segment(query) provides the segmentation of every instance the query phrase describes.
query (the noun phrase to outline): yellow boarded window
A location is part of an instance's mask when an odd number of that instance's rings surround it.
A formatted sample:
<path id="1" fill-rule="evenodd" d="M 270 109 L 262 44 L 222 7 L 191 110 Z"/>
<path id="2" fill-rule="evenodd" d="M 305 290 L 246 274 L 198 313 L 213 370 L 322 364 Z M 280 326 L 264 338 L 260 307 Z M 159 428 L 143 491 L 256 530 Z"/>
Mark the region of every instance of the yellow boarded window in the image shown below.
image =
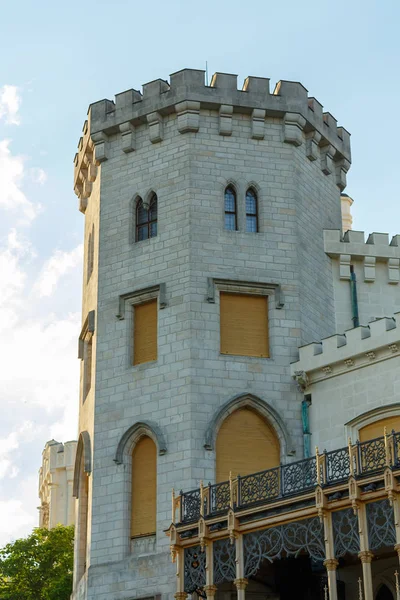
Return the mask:
<path id="1" fill-rule="evenodd" d="M 131 537 L 137 537 L 156 533 L 156 481 L 157 457 L 156 446 L 152 439 L 146 436 L 140 439 L 136 445 L 132 454 L 132 503 L 131 526 Z"/>
<path id="2" fill-rule="evenodd" d="M 278 438 L 273 428 L 254 411 L 244 408 L 234 412 L 223 422 L 217 436 L 216 449 L 216 482 L 226 481 L 229 477 L 231 471 L 234 478 L 238 475 L 242 476 L 279 466 L 280 462 L 280 446 Z"/>
<path id="3" fill-rule="evenodd" d="M 133 364 L 135 365 L 152 361 L 157 360 L 157 299 L 148 302 L 134 306 L 134 357 Z"/>
<path id="4" fill-rule="evenodd" d="M 269 357 L 268 331 L 268 298 L 264 296 L 257 296 L 220 292 L 220 345 L 222 354 L 241 355 L 260 357 Z"/>
<path id="5" fill-rule="evenodd" d="M 400 416 L 390 416 L 392 417 L 385 418 L 372 423 L 364 427 L 359 430 L 359 438 L 361 442 L 384 436 L 384 427 L 389 434 L 393 429 L 398 433 L 400 430 Z"/>

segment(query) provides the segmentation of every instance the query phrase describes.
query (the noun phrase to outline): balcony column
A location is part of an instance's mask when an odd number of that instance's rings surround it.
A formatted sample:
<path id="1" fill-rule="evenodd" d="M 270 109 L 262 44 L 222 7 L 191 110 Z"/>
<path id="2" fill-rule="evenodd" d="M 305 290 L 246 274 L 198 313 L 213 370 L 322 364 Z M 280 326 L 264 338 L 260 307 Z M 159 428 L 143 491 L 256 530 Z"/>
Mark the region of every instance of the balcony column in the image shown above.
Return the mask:
<path id="1" fill-rule="evenodd" d="M 371 563 L 374 556 L 372 552 L 369 550 L 368 531 L 366 510 L 366 506 L 363 502 L 358 505 L 358 521 L 359 525 L 360 551 L 358 555 L 362 563 L 364 594 L 364 600 L 373 600 L 372 570 Z"/>
<path id="2" fill-rule="evenodd" d="M 180 547 L 177 551 L 176 556 L 177 572 L 176 570 L 177 591 L 173 597 L 177 600 L 187 600 L 188 594 L 184 590 L 184 549 Z"/>
<path id="3" fill-rule="evenodd" d="M 213 568 L 214 564 L 213 557 L 213 541 L 208 540 L 205 548 L 206 556 L 206 584 L 204 588 L 204 593 L 205 591 L 208 600 L 214 598 L 217 591 L 217 586 L 214 585 L 214 577 Z"/>
<path id="4" fill-rule="evenodd" d="M 236 578 L 234 581 L 237 591 L 237 600 L 245 600 L 245 591 L 248 584 L 248 580 L 244 576 L 244 566 L 243 543 L 243 535 L 238 533 L 236 540 Z"/>
<path id="5" fill-rule="evenodd" d="M 327 572 L 329 595 L 329 600 L 338 600 L 337 591 L 337 587 L 336 570 L 339 563 L 335 558 L 333 528 L 332 523 L 332 516 L 331 512 L 324 511 L 323 516 L 325 540 L 325 553 L 326 559 L 323 564 L 326 568 Z"/>
<path id="6" fill-rule="evenodd" d="M 396 543 L 394 548 L 397 553 L 399 561 L 400 563 L 400 504 L 399 495 L 395 492 L 392 491 L 388 499 L 392 501 L 392 503 L 394 514 L 394 520 L 396 536 Z"/>

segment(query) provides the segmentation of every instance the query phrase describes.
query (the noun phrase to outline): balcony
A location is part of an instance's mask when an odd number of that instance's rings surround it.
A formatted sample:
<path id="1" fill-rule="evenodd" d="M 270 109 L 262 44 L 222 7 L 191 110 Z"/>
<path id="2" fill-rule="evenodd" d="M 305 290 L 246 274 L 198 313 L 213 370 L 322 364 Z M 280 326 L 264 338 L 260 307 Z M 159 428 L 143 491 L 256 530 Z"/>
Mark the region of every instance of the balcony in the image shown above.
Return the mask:
<path id="1" fill-rule="evenodd" d="M 351 584 L 354 571 L 363 566 L 352 584 L 363 585 L 365 600 L 373 600 L 371 561 L 378 557 L 382 564 L 389 564 L 400 551 L 400 432 L 393 431 L 378 438 L 349 445 L 334 451 L 319 453 L 312 457 L 253 474 L 231 478 L 227 481 L 174 495 L 172 500 L 172 523 L 168 531 L 172 557 L 177 563 L 177 597 L 184 599 L 188 593 L 196 592 L 199 596 L 214 597 L 216 590 L 235 584 L 239 597 L 244 598 L 244 589 L 250 583 L 249 590 L 265 576 L 265 581 L 272 576 L 266 567 L 291 557 L 298 557 L 326 568 L 326 581 L 330 600 L 338 600 L 337 592 L 340 582 L 336 574 L 338 564 Z"/>

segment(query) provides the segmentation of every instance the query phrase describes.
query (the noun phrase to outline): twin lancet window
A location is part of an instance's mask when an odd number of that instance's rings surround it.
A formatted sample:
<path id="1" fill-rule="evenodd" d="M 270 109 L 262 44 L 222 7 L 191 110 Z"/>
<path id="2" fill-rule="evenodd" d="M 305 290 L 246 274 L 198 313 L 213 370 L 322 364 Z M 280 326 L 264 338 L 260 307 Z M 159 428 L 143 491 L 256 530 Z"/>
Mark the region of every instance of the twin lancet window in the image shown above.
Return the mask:
<path id="1" fill-rule="evenodd" d="M 145 205 L 142 199 L 138 199 L 136 206 L 136 241 L 142 241 L 157 236 L 157 198 L 156 194 L 152 194 L 148 207 Z"/>
<path id="2" fill-rule="evenodd" d="M 224 199 L 225 225 L 225 229 L 233 231 L 238 231 L 238 220 L 237 215 L 238 209 L 236 192 L 233 186 L 229 185 L 225 190 Z M 246 219 L 246 232 L 250 232 L 254 233 L 258 232 L 258 201 L 256 192 L 253 188 L 249 188 L 246 193 L 245 201 Z"/>

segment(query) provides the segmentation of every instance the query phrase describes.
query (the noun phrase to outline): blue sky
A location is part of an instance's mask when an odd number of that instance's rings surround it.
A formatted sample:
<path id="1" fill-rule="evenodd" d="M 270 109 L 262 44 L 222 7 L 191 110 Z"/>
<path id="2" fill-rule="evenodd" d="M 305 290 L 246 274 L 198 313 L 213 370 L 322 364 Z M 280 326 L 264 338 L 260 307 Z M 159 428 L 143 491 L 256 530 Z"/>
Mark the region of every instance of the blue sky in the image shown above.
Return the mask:
<path id="1" fill-rule="evenodd" d="M 80 327 L 81 271 L 83 217 L 77 210 L 78 201 L 72 190 L 73 158 L 89 103 L 141 85 L 156 78 L 168 79 L 169 74 L 184 67 L 203 68 L 207 60 L 210 75 L 215 71 L 237 73 L 240 84 L 247 75 L 271 77 L 271 89 L 279 79 L 299 80 L 352 135 L 353 164 L 348 177 L 347 193 L 354 197 L 354 229 L 400 233 L 398 158 L 400 81 L 399 74 L 400 45 L 399 41 L 400 3 L 395 0 L 337 2 L 288 0 L 284 2 L 220 0 L 198 2 L 158 1 L 150 3 L 122 0 L 57 3 L 45 1 L 22 0 L 12 3 L 1 2 L 0 39 L 0 361 L 0 543 L 25 533 L 37 523 L 37 474 L 45 441 L 53 437 L 63 441 L 76 437 L 78 364 L 76 357 L 76 342 Z"/>

